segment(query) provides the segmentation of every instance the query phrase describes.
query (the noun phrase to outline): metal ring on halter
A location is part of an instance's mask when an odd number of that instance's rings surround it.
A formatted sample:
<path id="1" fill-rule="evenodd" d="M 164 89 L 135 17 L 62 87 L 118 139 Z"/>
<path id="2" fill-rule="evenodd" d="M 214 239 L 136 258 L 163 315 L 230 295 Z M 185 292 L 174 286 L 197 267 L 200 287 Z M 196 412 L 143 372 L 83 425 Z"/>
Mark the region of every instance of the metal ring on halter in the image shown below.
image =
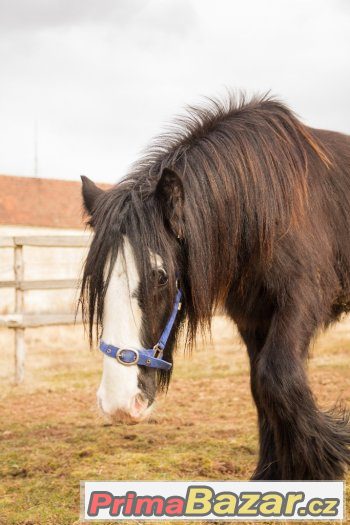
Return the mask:
<path id="1" fill-rule="evenodd" d="M 162 349 L 158 344 L 158 343 L 153 347 L 154 353 L 154 357 L 157 358 L 161 358 L 163 354 L 163 350 Z"/>
<path id="2" fill-rule="evenodd" d="M 115 357 L 118 362 L 124 365 L 128 366 L 137 364 L 139 360 L 139 354 L 138 350 L 134 349 L 124 348 L 119 348 L 117 352 Z M 132 361 L 129 361 L 123 360 L 123 352 L 127 352 L 125 351 L 133 353 L 135 357 Z"/>

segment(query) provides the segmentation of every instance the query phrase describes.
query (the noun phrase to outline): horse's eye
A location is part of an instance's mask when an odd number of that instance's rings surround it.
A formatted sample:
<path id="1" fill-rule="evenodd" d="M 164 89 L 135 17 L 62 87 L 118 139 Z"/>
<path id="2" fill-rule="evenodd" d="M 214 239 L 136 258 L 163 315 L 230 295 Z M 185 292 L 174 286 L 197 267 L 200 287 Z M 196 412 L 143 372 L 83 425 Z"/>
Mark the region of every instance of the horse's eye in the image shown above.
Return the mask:
<path id="1" fill-rule="evenodd" d="M 158 269 L 157 270 L 157 282 L 158 286 L 163 286 L 167 284 L 168 282 L 168 277 L 166 272 L 165 269 L 161 268 L 160 268 Z"/>

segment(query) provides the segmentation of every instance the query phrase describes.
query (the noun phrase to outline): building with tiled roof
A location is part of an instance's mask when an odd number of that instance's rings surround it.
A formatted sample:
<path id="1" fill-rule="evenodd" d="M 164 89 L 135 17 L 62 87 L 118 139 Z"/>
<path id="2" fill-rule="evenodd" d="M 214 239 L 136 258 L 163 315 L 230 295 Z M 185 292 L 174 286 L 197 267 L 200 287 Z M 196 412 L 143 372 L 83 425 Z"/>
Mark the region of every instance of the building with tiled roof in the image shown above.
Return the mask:
<path id="1" fill-rule="evenodd" d="M 3 234 L 5 226 L 17 227 L 22 226 L 27 227 L 68 229 L 79 230 L 84 229 L 84 220 L 82 208 L 81 189 L 81 182 L 38 178 L 0 175 L 0 227 Z M 102 184 L 101 187 L 106 188 L 110 186 Z"/>
<path id="2" fill-rule="evenodd" d="M 84 234 L 85 220 L 83 213 L 80 180 L 72 181 L 0 175 L 0 240 L 9 237 L 79 235 Z M 85 248 L 56 247 L 48 248 L 24 246 L 24 278 L 29 281 L 47 279 L 79 279 L 86 252 Z M 75 311 L 77 289 L 49 289 L 47 290 L 26 290 L 24 299 L 25 311 L 32 313 L 58 313 Z M 2 247 L 0 242 L 0 281 L 15 280 L 14 267 L 14 252 L 12 248 Z M 10 314 L 14 312 L 15 304 L 14 288 L 0 287 L 0 314 Z M 110 186 L 101 184 L 100 186 L 105 189 Z"/>

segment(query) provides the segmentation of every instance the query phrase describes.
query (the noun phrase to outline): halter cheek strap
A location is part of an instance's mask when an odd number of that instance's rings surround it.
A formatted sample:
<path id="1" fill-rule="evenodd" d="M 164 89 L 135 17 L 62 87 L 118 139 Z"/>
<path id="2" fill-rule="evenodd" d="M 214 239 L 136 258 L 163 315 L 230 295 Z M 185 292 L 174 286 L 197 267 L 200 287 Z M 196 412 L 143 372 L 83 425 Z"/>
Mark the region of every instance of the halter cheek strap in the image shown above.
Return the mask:
<path id="1" fill-rule="evenodd" d="M 172 366 L 172 364 L 162 359 L 164 350 L 176 319 L 178 312 L 181 308 L 181 303 L 182 293 L 179 288 L 176 295 L 172 312 L 166 325 L 156 345 L 151 349 L 138 349 L 120 348 L 107 343 L 101 340 L 99 347 L 102 352 L 109 357 L 114 358 L 120 363 L 127 366 L 134 365 L 144 366 L 157 369 L 170 370 Z"/>

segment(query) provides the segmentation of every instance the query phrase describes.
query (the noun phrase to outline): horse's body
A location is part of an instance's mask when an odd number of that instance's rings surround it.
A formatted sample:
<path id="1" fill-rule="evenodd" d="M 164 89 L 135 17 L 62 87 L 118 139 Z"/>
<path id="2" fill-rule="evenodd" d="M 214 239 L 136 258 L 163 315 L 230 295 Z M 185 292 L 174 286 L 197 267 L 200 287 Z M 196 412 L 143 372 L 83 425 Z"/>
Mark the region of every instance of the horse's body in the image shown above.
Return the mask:
<path id="1" fill-rule="evenodd" d="M 155 343 L 171 307 L 177 275 L 184 294 L 184 306 L 181 319 L 188 319 L 190 341 L 199 328 L 209 323 L 215 306 L 221 305 L 235 322 L 247 347 L 251 366 L 251 389 L 258 410 L 260 441 L 260 458 L 255 474 L 256 479 L 331 479 L 341 477 L 350 459 L 350 433 L 347 414 L 323 413 L 316 407 L 305 373 L 305 361 L 310 343 L 318 329 L 329 324 L 350 308 L 350 138 L 342 134 L 307 128 L 282 104 L 268 98 L 225 107 L 215 103 L 211 109 L 194 111 L 181 129 L 160 139 L 147 158 L 140 162 L 125 180 L 109 192 L 102 192 L 85 180 L 83 194 L 96 233 L 87 261 L 82 290 L 92 327 L 95 314 L 100 324 L 104 321 L 104 299 L 110 283 L 104 272 L 107 258 L 111 256 L 111 271 L 126 237 L 132 248 L 139 279 L 134 291 L 140 308 L 139 340 L 143 346 Z M 159 255 L 169 278 L 168 287 L 159 289 L 151 277 L 150 250 Z M 139 388 L 152 404 L 154 396 L 154 370 L 139 370 Z M 171 362 L 176 330 L 164 356 Z M 170 377 L 168 373 L 160 373 L 160 384 L 165 385 Z"/>

